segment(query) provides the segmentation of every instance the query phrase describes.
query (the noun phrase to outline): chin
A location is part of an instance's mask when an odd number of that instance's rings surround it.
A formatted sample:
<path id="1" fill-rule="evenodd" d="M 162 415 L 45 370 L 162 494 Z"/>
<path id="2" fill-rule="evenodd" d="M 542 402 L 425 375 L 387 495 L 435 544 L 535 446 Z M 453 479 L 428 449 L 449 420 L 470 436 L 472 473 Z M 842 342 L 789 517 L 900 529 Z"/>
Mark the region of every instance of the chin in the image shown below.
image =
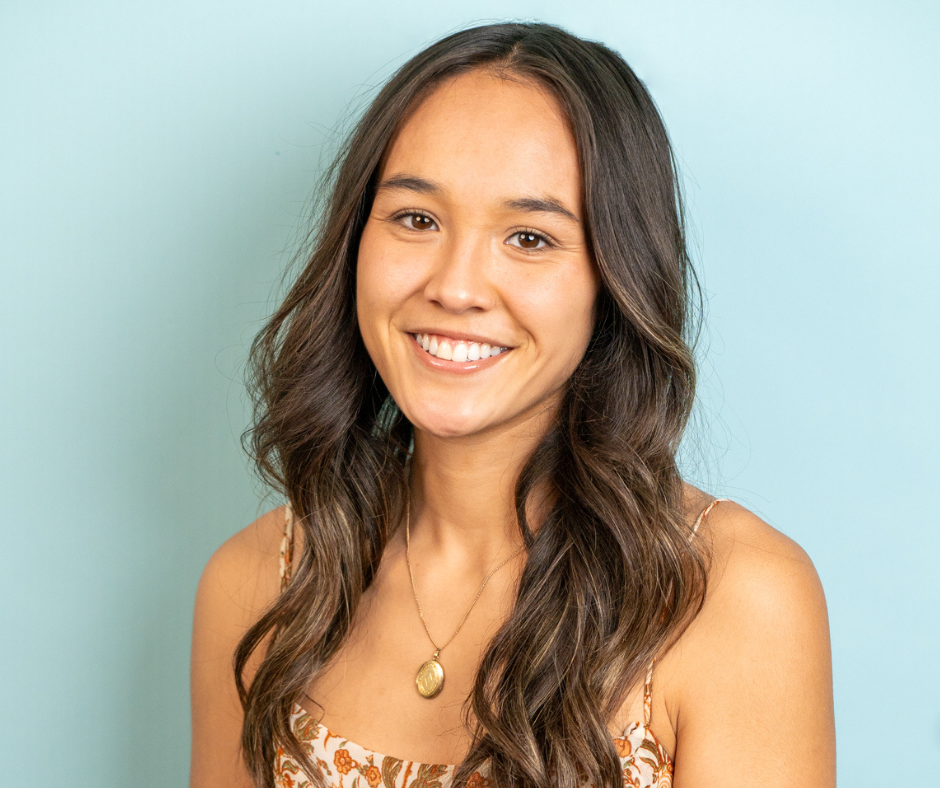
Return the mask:
<path id="1" fill-rule="evenodd" d="M 470 435 L 480 431 L 481 427 L 475 420 L 456 420 L 452 419 L 421 419 L 412 421 L 416 429 L 433 435 L 439 438 L 458 438 Z"/>
<path id="2" fill-rule="evenodd" d="M 482 413 L 480 408 L 466 409 L 462 412 L 456 412 L 452 404 L 440 410 L 425 406 L 412 409 L 412 413 L 404 413 L 416 429 L 426 432 L 440 438 L 457 438 L 477 433 L 489 425 L 488 413 Z"/>

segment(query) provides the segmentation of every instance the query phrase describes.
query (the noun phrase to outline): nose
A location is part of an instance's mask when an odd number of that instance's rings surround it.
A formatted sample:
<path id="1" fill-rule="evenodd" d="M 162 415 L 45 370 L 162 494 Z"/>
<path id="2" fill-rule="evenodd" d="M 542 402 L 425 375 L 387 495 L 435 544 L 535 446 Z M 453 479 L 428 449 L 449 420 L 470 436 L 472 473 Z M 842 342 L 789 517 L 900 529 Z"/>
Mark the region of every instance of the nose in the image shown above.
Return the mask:
<path id="1" fill-rule="evenodd" d="M 468 232 L 454 235 L 442 246 L 424 290 L 425 298 L 452 313 L 461 313 L 471 310 L 485 311 L 493 308 L 496 302 L 496 294 L 489 276 L 488 244 L 484 233 Z"/>

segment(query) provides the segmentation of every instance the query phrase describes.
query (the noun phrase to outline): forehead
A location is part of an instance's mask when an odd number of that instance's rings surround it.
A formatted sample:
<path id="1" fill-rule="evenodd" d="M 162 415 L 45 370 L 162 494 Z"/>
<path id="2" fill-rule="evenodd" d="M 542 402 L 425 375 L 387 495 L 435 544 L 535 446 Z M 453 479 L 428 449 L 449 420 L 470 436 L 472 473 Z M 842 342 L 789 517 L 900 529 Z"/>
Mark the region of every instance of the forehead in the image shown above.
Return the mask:
<path id="1" fill-rule="evenodd" d="M 488 71 L 476 70 L 450 79 L 431 92 L 405 121 L 393 140 L 382 169 L 382 178 L 402 173 L 428 178 L 442 185 L 451 196 L 473 199 L 510 199 L 521 194 L 549 194 L 561 200 L 574 212 L 580 216 L 581 178 L 579 158 L 573 133 L 558 101 L 545 89 L 535 83 L 517 78 L 505 78 Z"/>

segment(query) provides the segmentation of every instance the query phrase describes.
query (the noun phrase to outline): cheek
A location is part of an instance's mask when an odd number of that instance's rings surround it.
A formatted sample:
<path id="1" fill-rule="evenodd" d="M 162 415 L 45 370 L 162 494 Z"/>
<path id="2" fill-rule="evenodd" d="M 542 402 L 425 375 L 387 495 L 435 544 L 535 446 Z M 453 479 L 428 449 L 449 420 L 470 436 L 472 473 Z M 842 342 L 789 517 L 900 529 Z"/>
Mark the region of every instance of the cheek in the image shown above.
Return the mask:
<path id="1" fill-rule="evenodd" d="M 390 309 L 403 303 L 420 284 L 420 260 L 402 254 L 400 249 L 384 240 L 382 231 L 371 220 L 365 225 L 358 249 L 356 282 L 357 302 L 372 309 Z"/>
<path id="2" fill-rule="evenodd" d="M 361 302 L 369 297 L 371 293 L 376 292 L 374 279 L 380 274 L 382 266 L 378 264 L 377 258 L 379 253 L 375 239 L 375 234 L 370 230 L 371 222 L 367 222 L 363 230 L 357 252 L 356 281 L 357 301 Z"/>
<path id="3" fill-rule="evenodd" d="M 381 228 L 370 221 L 365 225 L 358 249 L 356 271 L 356 307 L 359 330 L 366 348 L 377 368 L 384 373 L 388 368 L 388 359 L 394 350 L 400 317 L 410 299 L 421 290 L 421 262 L 412 255 L 407 254 L 397 245 L 388 241 Z"/>
<path id="4" fill-rule="evenodd" d="M 381 368 L 379 348 L 379 327 L 382 322 L 387 322 L 388 307 L 382 296 L 388 292 L 383 283 L 383 272 L 386 268 L 382 264 L 381 253 L 374 241 L 374 233 L 370 233 L 367 225 L 363 232 L 358 251 L 356 270 L 356 306 L 359 328 L 365 345 L 374 362 Z"/>
<path id="5" fill-rule="evenodd" d="M 371 229 L 371 223 L 366 223 L 358 249 L 356 275 L 356 294 L 357 312 L 361 331 L 367 339 L 375 332 L 377 325 L 387 319 L 388 312 L 394 299 L 394 292 L 392 287 L 394 266 L 390 265 L 384 249 L 378 241 L 376 232 Z"/>
<path id="6" fill-rule="evenodd" d="M 585 350 L 593 328 L 593 310 L 598 290 L 597 280 L 591 268 L 586 265 L 582 267 L 561 269 L 553 276 L 520 288 L 517 292 L 525 294 L 517 302 L 517 307 L 531 327 L 541 352 L 550 352 L 558 355 L 557 362 L 567 367 L 578 362 Z"/>

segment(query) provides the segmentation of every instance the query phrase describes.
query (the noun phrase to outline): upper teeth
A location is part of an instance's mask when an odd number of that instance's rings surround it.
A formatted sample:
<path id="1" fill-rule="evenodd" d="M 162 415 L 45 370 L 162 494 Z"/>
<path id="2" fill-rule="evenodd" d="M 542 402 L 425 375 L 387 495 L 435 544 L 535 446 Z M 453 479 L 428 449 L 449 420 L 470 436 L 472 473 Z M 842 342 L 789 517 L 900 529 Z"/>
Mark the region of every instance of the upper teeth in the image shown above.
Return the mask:
<path id="1" fill-rule="evenodd" d="M 413 334 L 414 338 L 423 349 L 437 358 L 459 362 L 474 361 L 498 355 L 509 349 L 505 347 L 492 346 L 487 343 L 470 342 L 463 340 L 450 339 L 428 334 Z"/>

